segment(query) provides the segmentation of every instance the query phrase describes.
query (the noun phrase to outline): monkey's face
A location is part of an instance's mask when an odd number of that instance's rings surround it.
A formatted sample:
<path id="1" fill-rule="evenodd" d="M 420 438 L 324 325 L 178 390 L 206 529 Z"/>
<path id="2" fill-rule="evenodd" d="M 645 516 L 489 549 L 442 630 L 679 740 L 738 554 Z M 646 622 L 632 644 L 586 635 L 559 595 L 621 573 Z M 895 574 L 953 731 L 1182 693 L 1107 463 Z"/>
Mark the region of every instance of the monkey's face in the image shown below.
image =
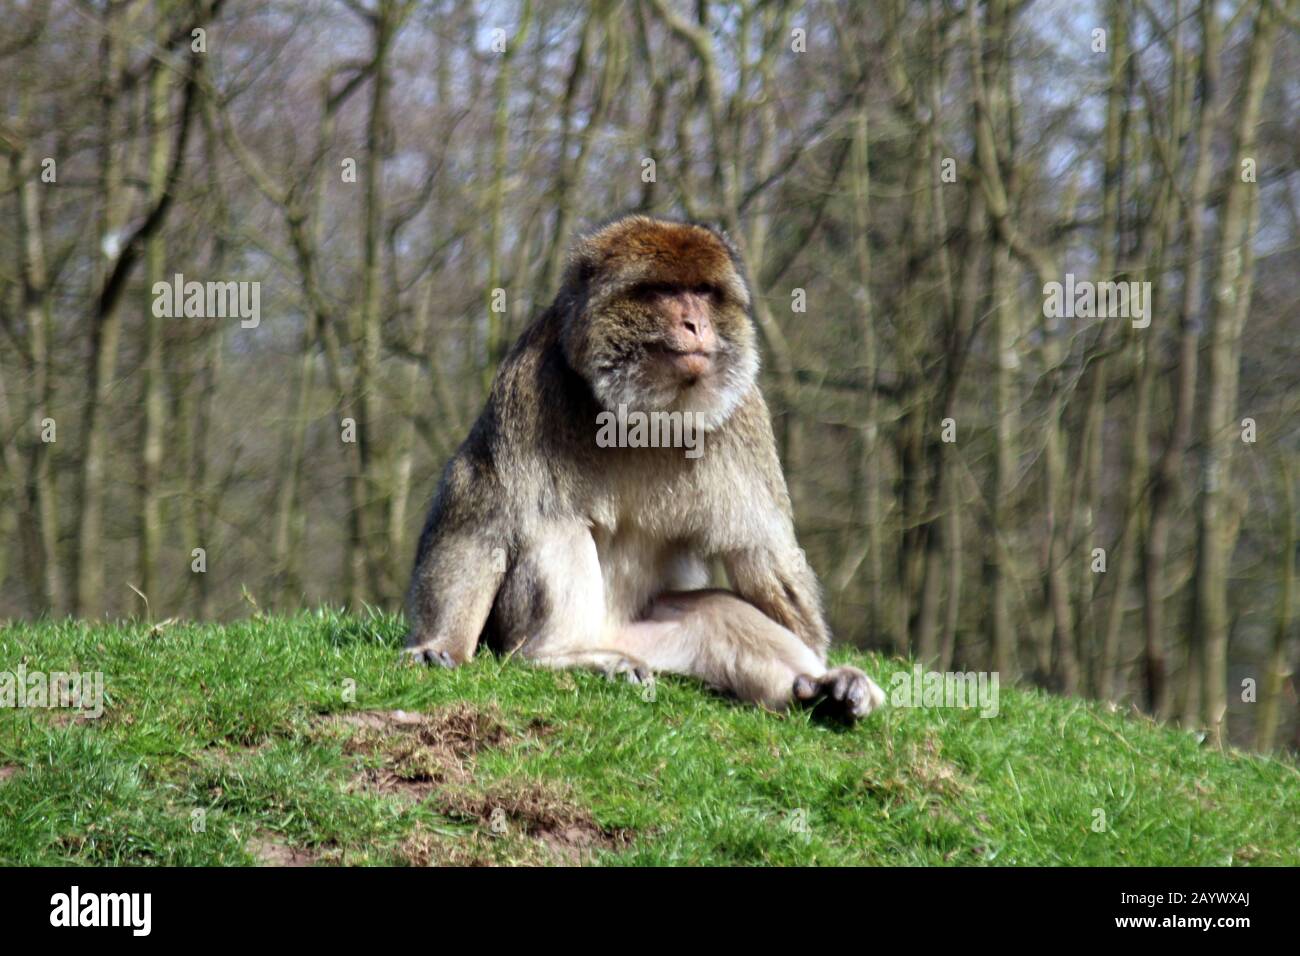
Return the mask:
<path id="1" fill-rule="evenodd" d="M 570 363 L 589 383 L 604 409 L 648 412 L 692 412 L 701 427 L 712 430 L 726 421 L 755 380 L 758 364 L 754 330 L 749 315 L 750 296 L 725 240 L 705 227 L 633 217 L 618 221 L 579 245 L 569 279 L 575 296 L 564 329 L 564 351 Z"/>

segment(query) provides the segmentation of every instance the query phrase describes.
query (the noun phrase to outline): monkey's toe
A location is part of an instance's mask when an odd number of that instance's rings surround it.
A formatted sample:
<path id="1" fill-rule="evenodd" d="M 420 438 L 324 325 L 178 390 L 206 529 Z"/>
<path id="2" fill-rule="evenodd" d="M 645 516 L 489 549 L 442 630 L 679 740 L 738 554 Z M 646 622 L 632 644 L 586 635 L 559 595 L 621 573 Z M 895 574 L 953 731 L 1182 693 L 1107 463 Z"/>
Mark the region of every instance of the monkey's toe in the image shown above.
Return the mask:
<path id="1" fill-rule="evenodd" d="M 653 683 L 654 679 L 653 671 L 645 664 L 631 658 L 621 657 L 606 665 L 603 670 L 607 679 L 614 680 L 620 676 L 624 677 L 628 683 L 639 685 Z"/>
<path id="2" fill-rule="evenodd" d="M 431 647 L 409 647 L 402 651 L 402 662 L 411 665 L 435 665 L 450 669 L 456 667 L 456 662 L 448 652 Z"/>
<path id="3" fill-rule="evenodd" d="M 802 674 L 796 677 L 793 689 L 794 697 L 800 701 L 812 701 L 820 695 L 820 685 L 819 680 L 807 674 Z"/>

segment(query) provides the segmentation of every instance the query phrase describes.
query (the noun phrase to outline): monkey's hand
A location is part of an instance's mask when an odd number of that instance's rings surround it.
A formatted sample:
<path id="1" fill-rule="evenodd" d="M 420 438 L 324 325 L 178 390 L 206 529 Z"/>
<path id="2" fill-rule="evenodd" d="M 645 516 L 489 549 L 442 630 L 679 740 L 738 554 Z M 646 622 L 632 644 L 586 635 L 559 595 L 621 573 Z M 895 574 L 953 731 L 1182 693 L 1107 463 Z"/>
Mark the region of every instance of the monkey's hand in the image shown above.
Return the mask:
<path id="1" fill-rule="evenodd" d="M 854 667 L 845 665 L 828 670 L 819 676 L 800 675 L 795 679 L 793 693 L 796 700 L 813 706 L 814 716 L 849 723 L 866 716 L 884 703 L 884 694 L 881 688 L 862 671 Z"/>

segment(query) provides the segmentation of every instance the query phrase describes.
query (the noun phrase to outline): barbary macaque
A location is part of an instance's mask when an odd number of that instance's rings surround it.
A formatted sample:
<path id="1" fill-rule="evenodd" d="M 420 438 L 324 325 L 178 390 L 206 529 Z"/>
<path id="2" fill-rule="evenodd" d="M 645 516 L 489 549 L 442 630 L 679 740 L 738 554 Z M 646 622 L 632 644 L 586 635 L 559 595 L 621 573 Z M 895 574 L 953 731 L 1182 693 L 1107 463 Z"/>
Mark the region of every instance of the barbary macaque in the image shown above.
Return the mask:
<path id="1" fill-rule="evenodd" d="M 497 371 L 486 407 L 444 472 L 419 542 L 409 596 L 408 658 L 449 667 L 468 661 L 482 638 L 498 652 L 516 653 L 539 666 L 595 668 L 644 682 L 657 671 L 693 676 L 742 699 L 776 710 L 801 702 L 832 718 L 855 721 L 883 703 L 883 692 L 862 670 L 825 665 L 829 634 L 821 609 L 817 581 L 795 539 L 790 500 L 777 455 L 768 410 L 757 384 L 758 356 L 749 295 L 736 250 L 726 236 L 706 226 L 632 216 L 621 219 L 576 242 L 556 301 L 523 332 Z M 598 442 L 599 421 L 629 411 L 665 421 L 676 415 L 698 430 L 703 443 L 689 456 L 682 448 Z M 713 562 L 725 569 L 731 590 L 708 589 Z"/>

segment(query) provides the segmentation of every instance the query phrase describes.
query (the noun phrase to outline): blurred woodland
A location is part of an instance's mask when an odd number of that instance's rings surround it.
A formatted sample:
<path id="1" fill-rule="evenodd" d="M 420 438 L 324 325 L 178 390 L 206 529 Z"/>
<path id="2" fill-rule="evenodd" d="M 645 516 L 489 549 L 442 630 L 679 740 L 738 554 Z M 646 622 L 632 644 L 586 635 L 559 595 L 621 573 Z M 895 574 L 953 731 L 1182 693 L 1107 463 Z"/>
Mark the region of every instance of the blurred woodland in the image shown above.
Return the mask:
<path id="1" fill-rule="evenodd" d="M 480 2 L 386 0 L 0 0 L 0 616 L 230 617 L 327 603 L 400 609 L 424 510 L 442 464 L 467 432 L 504 348 L 555 292 L 569 238 L 616 213 L 635 209 L 721 224 L 740 245 L 755 292 L 767 393 L 795 506 L 800 541 L 821 578 L 837 639 L 912 655 L 941 670 L 989 669 L 1063 693 L 1108 698 L 1241 745 L 1297 748 L 1296 483 L 1300 467 L 1300 7 L 1296 0 L 808 0 L 631 0 Z M 1150 283 L 1149 321 L 1048 315 L 1046 289 L 1067 278 Z M 153 287 L 180 274 L 186 281 L 259 283 L 260 319 L 158 316 Z"/>

